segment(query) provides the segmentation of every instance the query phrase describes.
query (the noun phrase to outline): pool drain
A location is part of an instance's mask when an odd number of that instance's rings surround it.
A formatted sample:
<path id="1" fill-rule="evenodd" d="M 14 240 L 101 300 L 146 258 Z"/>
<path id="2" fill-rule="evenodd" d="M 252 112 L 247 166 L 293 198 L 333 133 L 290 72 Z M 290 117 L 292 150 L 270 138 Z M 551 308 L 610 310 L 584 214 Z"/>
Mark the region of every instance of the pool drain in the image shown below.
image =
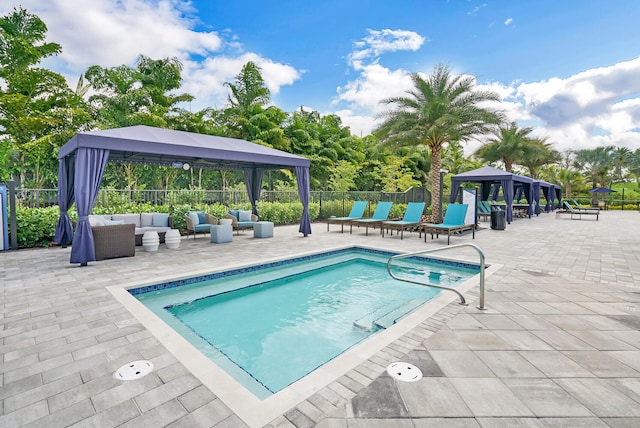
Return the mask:
<path id="1" fill-rule="evenodd" d="M 154 367 L 152 362 L 144 360 L 141 360 L 128 363 L 119 368 L 113 375 L 115 379 L 126 381 L 131 380 L 135 380 L 143 377 L 152 371 Z"/>
<path id="2" fill-rule="evenodd" d="M 387 368 L 387 373 L 395 379 L 406 382 L 414 382 L 419 380 L 423 377 L 421 370 L 417 367 L 411 364 L 404 362 L 395 362 L 390 364 Z"/>

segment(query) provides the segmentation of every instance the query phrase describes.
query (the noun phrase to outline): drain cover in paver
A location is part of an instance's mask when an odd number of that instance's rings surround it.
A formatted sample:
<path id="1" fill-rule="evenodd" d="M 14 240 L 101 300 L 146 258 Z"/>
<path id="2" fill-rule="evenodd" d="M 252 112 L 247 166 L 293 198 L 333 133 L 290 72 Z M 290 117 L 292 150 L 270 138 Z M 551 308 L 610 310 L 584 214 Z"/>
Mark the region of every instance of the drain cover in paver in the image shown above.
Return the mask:
<path id="1" fill-rule="evenodd" d="M 154 367 L 152 362 L 144 360 L 140 360 L 125 364 L 116 371 L 113 376 L 119 380 L 135 380 L 143 377 L 152 371 Z"/>
<path id="2" fill-rule="evenodd" d="M 387 368 L 387 373 L 395 379 L 406 382 L 414 382 L 419 380 L 423 377 L 421 370 L 417 367 L 409 363 L 403 362 L 395 362 L 390 364 Z"/>

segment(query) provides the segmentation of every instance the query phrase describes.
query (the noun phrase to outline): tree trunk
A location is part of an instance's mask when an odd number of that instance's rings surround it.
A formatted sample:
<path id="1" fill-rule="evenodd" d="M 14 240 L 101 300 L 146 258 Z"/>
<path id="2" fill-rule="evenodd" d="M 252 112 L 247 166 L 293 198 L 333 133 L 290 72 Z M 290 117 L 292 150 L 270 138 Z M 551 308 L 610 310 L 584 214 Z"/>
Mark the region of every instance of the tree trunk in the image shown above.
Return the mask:
<path id="1" fill-rule="evenodd" d="M 431 220 L 434 222 L 440 222 L 440 210 L 441 204 L 440 195 L 440 191 L 442 184 L 440 181 L 440 172 L 442 163 L 441 156 L 441 145 L 434 145 L 431 149 L 432 153 L 431 168 L 432 196 L 432 216 Z"/>

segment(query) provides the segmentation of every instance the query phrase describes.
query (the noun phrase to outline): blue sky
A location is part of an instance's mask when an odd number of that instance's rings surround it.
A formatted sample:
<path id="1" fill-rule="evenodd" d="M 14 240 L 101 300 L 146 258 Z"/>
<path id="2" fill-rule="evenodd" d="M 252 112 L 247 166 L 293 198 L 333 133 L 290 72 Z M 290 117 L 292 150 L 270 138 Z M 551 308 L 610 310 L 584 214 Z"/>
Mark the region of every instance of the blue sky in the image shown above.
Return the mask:
<path id="1" fill-rule="evenodd" d="M 0 4 L 0 13 L 5 14 L 18 4 L 41 17 L 49 27 L 49 39 L 62 44 L 63 54 L 44 65 L 66 75 L 72 86 L 89 65 L 96 64 L 107 67 L 123 64 L 133 65 L 139 53 L 155 58 L 177 57 L 184 63 L 184 90 L 198 97 L 189 107 L 195 110 L 208 106 L 223 108 L 228 97 L 223 82 L 232 81 L 244 63 L 254 61 L 261 67 L 274 104 L 288 112 L 304 106 L 326 114 L 337 113 L 356 135 L 366 135 L 375 125 L 375 115 L 381 111 L 380 100 L 410 90 L 409 73 L 429 73 L 438 62 L 449 65 L 456 74 L 474 75 L 480 88 L 497 91 L 504 101 L 500 104 L 510 119 L 535 128 L 535 135 L 546 138 L 559 150 L 612 144 L 636 149 L 640 147 L 640 2 L 635 0 L 501 0 L 497 1 L 455 0 L 392 1 L 388 0 L 269 1 L 169 0 L 25 0 Z M 466 143 L 468 154 L 479 147 L 480 141 Z"/>

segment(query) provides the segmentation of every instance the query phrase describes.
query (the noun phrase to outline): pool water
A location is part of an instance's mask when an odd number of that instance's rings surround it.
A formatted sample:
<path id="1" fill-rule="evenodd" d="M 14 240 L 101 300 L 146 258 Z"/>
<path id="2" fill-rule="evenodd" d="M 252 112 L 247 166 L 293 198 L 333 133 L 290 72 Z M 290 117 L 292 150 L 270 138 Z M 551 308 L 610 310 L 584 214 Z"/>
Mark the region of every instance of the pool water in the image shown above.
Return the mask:
<path id="1" fill-rule="evenodd" d="M 388 256 L 357 251 L 352 251 L 319 258 L 213 280 L 139 294 L 134 293 L 136 297 L 259 398 L 264 398 L 286 387 L 382 329 L 391 327 L 395 322 L 439 293 L 437 289 L 394 280 L 388 275 L 386 263 Z M 452 286 L 473 276 L 478 270 L 466 267 L 437 264 L 421 259 L 413 259 L 394 268 L 395 274 L 409 279 Z"/>

